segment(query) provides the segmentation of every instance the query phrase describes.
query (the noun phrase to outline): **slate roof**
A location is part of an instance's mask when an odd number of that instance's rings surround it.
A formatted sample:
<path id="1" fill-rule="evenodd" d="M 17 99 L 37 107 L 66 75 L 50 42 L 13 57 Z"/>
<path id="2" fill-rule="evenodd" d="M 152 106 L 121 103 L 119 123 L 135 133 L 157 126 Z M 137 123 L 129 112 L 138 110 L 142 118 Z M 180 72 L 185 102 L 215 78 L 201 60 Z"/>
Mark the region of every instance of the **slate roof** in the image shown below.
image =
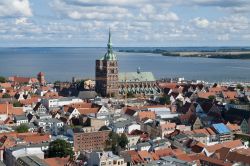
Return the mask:
<path id="1" fill-rule="evenodd" d="M 17 161 L 18 164 L 19 162 L 25 165 L 25 164 L 35 166 L 50 166 L 41 159 L 36 156 L 22 156 L 24 157 L 19 157 Z"/>
<path id="2" fill-rule="evenodd" d="M 98 94 L 94 91 L 80 91 L 78 95 L 79 98 L 82 99 L 92 99 L 96 97 L 97 95 Z"/>
<path id="3" fill-rule="evenodd" d="M 15 117 L 16 121 L 21 120 L 28 120 L 28 118 L 24 115 L 18 115 L 16 116 Z"/>
<path id="4" fill-rule="evenodd" d="M 41 122 L 50 123 L 48 122 L 55 123 L 59 123 L 63 122 L 55 118 L 51 118 L 49 119 L 38 119 L 37 122 Z"/>
<path id="5" fill-rule="evenodd" d="M 34 108 L 32 109 L 35 111 L 39 110 L 37 109 L 43 104 L 40 102 L 38 102 Z"/>
<path id="6" fill-rule="evenodd" d="M 235 123 L 239 125 L 241 124 L 244 119 L 246 119 L 246 120 L 250 118 L 250 111 L 248 111 L 240 109 L 230 108 L 229 110 L 224 112 L 223 115 L 224 115 L 223 117 L 225 120 L 230 122 L 231 123 Z"/>
<path id="7" fill-rule="evenodd" d="M 131 123 L 131 120 L 127 120 L 125 121 L 119 121 L 114 123 L 113 126 L 117 128 L 121 128 L 125 127 Z"/>
<path id="8" fill-rule="evenodd" d="M 152 72 L 129 72 L 125 73 L 119 73 L 119 82 L 125 82 L 125 80 L 128 82 L 152 82 L 156 81 L 156 80 Z"/>

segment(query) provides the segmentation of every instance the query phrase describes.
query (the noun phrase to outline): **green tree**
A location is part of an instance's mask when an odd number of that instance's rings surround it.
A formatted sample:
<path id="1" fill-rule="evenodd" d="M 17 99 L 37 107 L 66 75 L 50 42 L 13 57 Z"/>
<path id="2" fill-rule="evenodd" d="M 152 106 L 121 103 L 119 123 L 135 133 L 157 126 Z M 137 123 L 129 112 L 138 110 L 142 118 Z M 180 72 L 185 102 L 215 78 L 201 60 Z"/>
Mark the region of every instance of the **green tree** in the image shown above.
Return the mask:
<path id="1" fill-rule="evenodd" d="M 6 82 L 6 78 L 2 76 L 0 76 L 0 83 L 5 83 Z"/>
<path id="2" fill-rule="evenodd" d="M 177 108 L 179 108 L 183 107 L 183 102 L 178 99 L 177 98 L 176 103 Z"/>
<path id="3" fill-rule="evenodd" d="M 106 141 L 106 145 L 105 150 L 113 150 L 111 151 L 115 153 L 116 152 L 116 148 L 118 145 L 119 135 L 118 134 L 114 132 L 110 132 L 109 135 L 108 141 L 107 139 Z"/>
<path id="4" fill-rule="evenodd" d="M 118 134 L 114 132 L 110 132 L 109 137 L 108 141 L 107 139 L 106 141 L 106 145 L 105 150 L 111 150 L 114 154 L 118 154 L 119 149 L 122 148 L 122 149 L 126 148 L 127 144 L 128 144 L 128 140 L 126 134 L 123 133 L 121 136 Z"/>
<path id="5" fill-rule="evenodd" d="M 53 83 L 56 85 L 61 83 L 61 81 L 57 80 Z"/>
<path id="6" fill-rule="evenodd" d="M 2 97 L 3 98 L 10 98 L 11 97 L 8 93 L 4 93 Z"/>
<path id="7" fill-rule="evenodd" d="M 13 105 L 15 107 L 22 107 L 22 104 L 18 101 L 16 102 L 14 102 Z"/>
<path id="8" fill-rule="evenodd" d="M 241 90 L 241 92 L 244 88 L 241 84 L 237 84 L 236 87 L 236 88 Z"/>
<path id="9" fill-rule="evenodd" d="M 29 132 L 28 131 L 29 128 L 26 124 L 22 124 L 16 128 L 16 132 L 21 133 Z"/>
<path id="10" fill-rule="evenodd" d="M 236 101 L 233 99 L 231 99 L 229 103 L 232 104 L 236 104 Z"/>
<path id="11" fill-rule="evenodd" d="M 215 99 L 215 96 L 214 95 L 210 95 L 209 97 L 208 95 L 208 99 L 213 100 Z"/>
<path id="12" fill-rule="evenodd" d="M 50 157 L 61 157 L 59 158 L 70 156 L 70 158 L 73 158 L 74 153 L 70 144 L 71 143 L 69 143 L 64 140 L 58 139 L 54 141 L 53 141 L 49 144 L 48 155 Z"/>
<path id="13" fill-rule="evenodd" d="M 169 105 L 171 103 L 170 98 L 169 96 L 165 95 L 159 99 L 160 104 L 165 105 L 165 104 Z"/>
<path id="14" fill-rule="evenodd" d="M 127 95 L 128 98 L 134 98 L 135 96 L 132 92 L 128 92 Z"/>
<path id="15" fill-rule="evenodd" d="M 128 143 L 129 142 L 127 137 L 125 133 L 122 133 L 122 134 L 119 139 L 119 145 L 122 149 L 126 148 L 126 147 Z"/>

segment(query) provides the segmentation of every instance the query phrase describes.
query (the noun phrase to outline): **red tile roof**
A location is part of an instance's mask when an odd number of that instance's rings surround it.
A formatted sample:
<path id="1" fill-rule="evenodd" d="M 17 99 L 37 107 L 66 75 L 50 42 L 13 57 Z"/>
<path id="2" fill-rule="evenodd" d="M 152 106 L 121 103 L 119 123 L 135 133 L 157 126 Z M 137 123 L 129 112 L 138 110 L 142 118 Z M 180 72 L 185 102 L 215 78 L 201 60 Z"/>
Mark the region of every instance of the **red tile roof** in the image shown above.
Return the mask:
<path id="1" fill-rule="evenodd" d="M 81 113 L 79 114 L 85 115 L 90 114 L 94 114 L 98 113 L 99 109 L 100 108 L 77 108 L 77 110 Z"/>
<path id="2" fill-rule="evenodd" d="M 50 140 L 50 135 L 48 134 L 36 134 L 32 135 L 28 135 L 20 136 L 18 137 L 21 138 L 23 140 L 27 143 L 38 143 L 49 142 Z"/>
<path id="3" fill-rule="evenodd" d="M 214 152 L 219 149 L 223 147 L 224 147 L 232 149 L 242 147 L 243 145 L 241 141 L 242 140 L 234 140 L 232 141 L 228 141 L 223 143 L 217 144 L 210 146 L 205 147 L 207 151 L 211 153 Z"/>
<path id="4" fill-rule="evenodd" d="M 208 136 L 213 135 L 215 135 L 214 131 L 210 128 L 202 128 L 204 129 L 199 129 L 193 130 L 193 133 L 197 134 L 200 133 L 204 134 Z"/>
<path id="5" fill-rule="evenodd" d="M 146 118 L 150 119 L 154 119 L 153 120 L 157 117 L 156 116 L 155 112 L 149 111 L 141 111 L 143 112 L 138 112 L 138 118 L 140 121 Z"/>
<path id="6" fill-rule="evenodd" d="M 209 92 L 213 92 L 218 93 L 224 91 L 226 91 L 228 89 L 225 87 L 218 86 L 216 87 L 209 88 Z"/>
<path id="7" fill-rule="evenodd" d="M 8 115 L 23 115 L 24 113 L 23 108 L 15 107 L 13 107 L 13 104 L 5 103 L 1 104 L 0 105 L 0 114 L 7 114 L 8 112 Z"/>
<path id="8" fill-rule="evenodd" d="M 173 89 L 177 87 L 177 83 L 159 83 L 159 87 L 164 88 L 166 88 Z"/>
<path id="9" fill-rule="evenodd" d="M 197 161 L 202 164 L 209 165 L 224 166 L 230 166 L 233 164 L 226 162 L 224 162 L 224 161 L 209 157 L 207 157 L 203 155 L 199 155 L 201 154 L 197 155 L 193 155 L 189 157 L 191 157 L 193 161 Z"/>
<path id="10" fill-rule="evenodd" d="M 225 99 L 231 100 L 235 100 L 238 96 L 237 92 L 235 91 L 225 91 L 227 92 L 222 92 L 223 95 Z"/>
<path id="11" fill-rule="evenodd" d="M 154 153 L 159 157 L 157 158 L 168 156 L 173 156 L 173 150 L 170 148 L 166 148 L 162 149 L 156 150 L 155 151 Z"/>
<path id="12" fill-rule="evenodd" d="M 30 105 L 34 104 L 38 102 L 39 98 L 38 96 L 32 96 L 31 98 L 23 100 L 20 100 L 20 103 L 24 105 Z"/>
<path id="13" fill-rule="evenodd" d="M 210 95 L 211 96 L 215 96 L 217 94 L 214 92 L 198 92 L 197 94 L 199 98 L 203 98 L 208 99 Z"/>
<path id="14" fill-rule="evenodd" d="M 11 88 L 11 84 L 9 83 L 0 83 L 0 87 L 7 88 Z"/>
<path id="15" fill-rule="evenodd" d="M 3 135 L 5 136 L 1 136 L 0 141 L 0 146 L 1 148 L 5 148 L 14 147 L 12 146 L 16 145 L 16 143 L 15 138 L 14 140 L 12 136 Z"/>
<path id="16" fill-rule="evenodd" d="M 232 132 L 236 131 L 240 131 L 241 130 L 240 126 L 236 124 L 232 124 L 228 122 L 227 125 L 227 126 Z"/>
<path id="17" fill-rule="evenodd" d="M 66 166 L 69 161 L 69 157 L 63 158 L 56 157 L 54 158 L 48 158 L 43 160 L 50 166 Z"/>
<path id="18" fill-rule="evenodd" d="M 165 130 L 174 129 L 176 128 L 176 124 L 174 123 L 164 123 L 166 124 L 162 124 L 160 125 L 161 129 L 161 130 Z"/>

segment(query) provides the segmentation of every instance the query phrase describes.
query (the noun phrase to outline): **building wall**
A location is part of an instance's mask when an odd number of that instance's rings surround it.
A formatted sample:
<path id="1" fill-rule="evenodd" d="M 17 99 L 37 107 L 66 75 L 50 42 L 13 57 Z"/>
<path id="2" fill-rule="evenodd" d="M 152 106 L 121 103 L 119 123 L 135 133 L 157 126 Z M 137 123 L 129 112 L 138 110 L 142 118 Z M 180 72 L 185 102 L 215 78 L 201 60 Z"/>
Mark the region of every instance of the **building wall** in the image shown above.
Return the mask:
<path id="1" fill-rule="evenodd" d="M 100 150 L 104 149 L 106 140 L 108 139 L 108 134 L 109 136 L 110 131 L 97 131 L 95 132 L 91 132 L 83 133 L 85 132 L 79 133 L 74 133 L 74 147 L 75 151 L 80 151 L 91 150 L 95 149 L 96 150 Z"/>
<path id="2" fill-rule="evenodd" d="M 250 133 L 249 132 L 248 124 L 246 120 L 243 120 L 240 126 L 242 133 L 246 134 Z"/>
<path id="3" fill-rule="evenodd" d="M 230 132 L 229 134 L 220 134 L 219 137 L 219 141 L 221 142 L 232 141 L 233 140 L 233 136 Z"/>
<path id="4" fill-rule="evenodd" d="M 4 154 L 4 163 L 8 166 L 15 166 L 18 164 L 16 163 L 18 158 L 20 157 L 27 156 L 31 155 L 36 156 L 41 159 L 44 159 L 44 152 L 42 151 L 42 147 L 28 147 L 20 149 L 19 149 L 15 151 L 6 150 Z"/>
<path id="5" fill-rule="evenodd" d="M 129 125 L 127 128 L 127 133 L 129 133 L 129 134 L 134 130 L 141 130 L 141 126 L 138 124 L 131 124 L 133 125 Z"/>
<path id="6" fill-rule="evenodd" d="M 107 60 L 96 60 L 96 92 L 102 95 L 103 96 L 118 95 L 118 65 L 117 61 Z"/>
<path id="7" fill-rule="evenodd" d="M 115 156 L 113 157 L 112 155 L 108 156 L 106 156 L 108 155 L 103 153 L 107 153 L 109 152 L 104 152 L 96 153 L 98 152 L 93 152 L 89 155 L 88 164 L 88 165 L 95 166 L 126 166 L 127 164 L 125 163 L 123 158 L 118 158 Z M 106 155 L 104 156 L 101 155 Z"/>
<path id="8" fill-rule="evenodd" d="M 28 119 L 26 120 L 18 120 L 16 123 L 17 126 L 20 126 L 22 124 L 27 124 L 28 123 Z"/>
<path id="9" fill-rule="evenodd" d="M 104 120 L 92 118 L 90 119 L 91 123 L 91 126 L 93 126 L 97 129 L 101 128 L 102 126 L 106 125 L 106 121 Z"/>

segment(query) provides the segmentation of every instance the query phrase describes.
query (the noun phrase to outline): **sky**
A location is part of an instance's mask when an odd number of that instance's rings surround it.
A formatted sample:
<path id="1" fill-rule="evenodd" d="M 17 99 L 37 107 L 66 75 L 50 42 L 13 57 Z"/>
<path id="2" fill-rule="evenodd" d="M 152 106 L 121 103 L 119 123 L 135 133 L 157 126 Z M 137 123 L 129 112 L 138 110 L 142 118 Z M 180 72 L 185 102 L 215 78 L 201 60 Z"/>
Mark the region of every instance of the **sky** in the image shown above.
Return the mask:
<path id="1" fill-rule="evenodd" d="M 105 47 L 108 39 L 108 29 L 110 28 L 112 32 L 112 40 L 115 47 L 151 47 L 169 47 L 192 46 L 250 46 L 250 0 L 0 0 L 0 47 Z"/>

